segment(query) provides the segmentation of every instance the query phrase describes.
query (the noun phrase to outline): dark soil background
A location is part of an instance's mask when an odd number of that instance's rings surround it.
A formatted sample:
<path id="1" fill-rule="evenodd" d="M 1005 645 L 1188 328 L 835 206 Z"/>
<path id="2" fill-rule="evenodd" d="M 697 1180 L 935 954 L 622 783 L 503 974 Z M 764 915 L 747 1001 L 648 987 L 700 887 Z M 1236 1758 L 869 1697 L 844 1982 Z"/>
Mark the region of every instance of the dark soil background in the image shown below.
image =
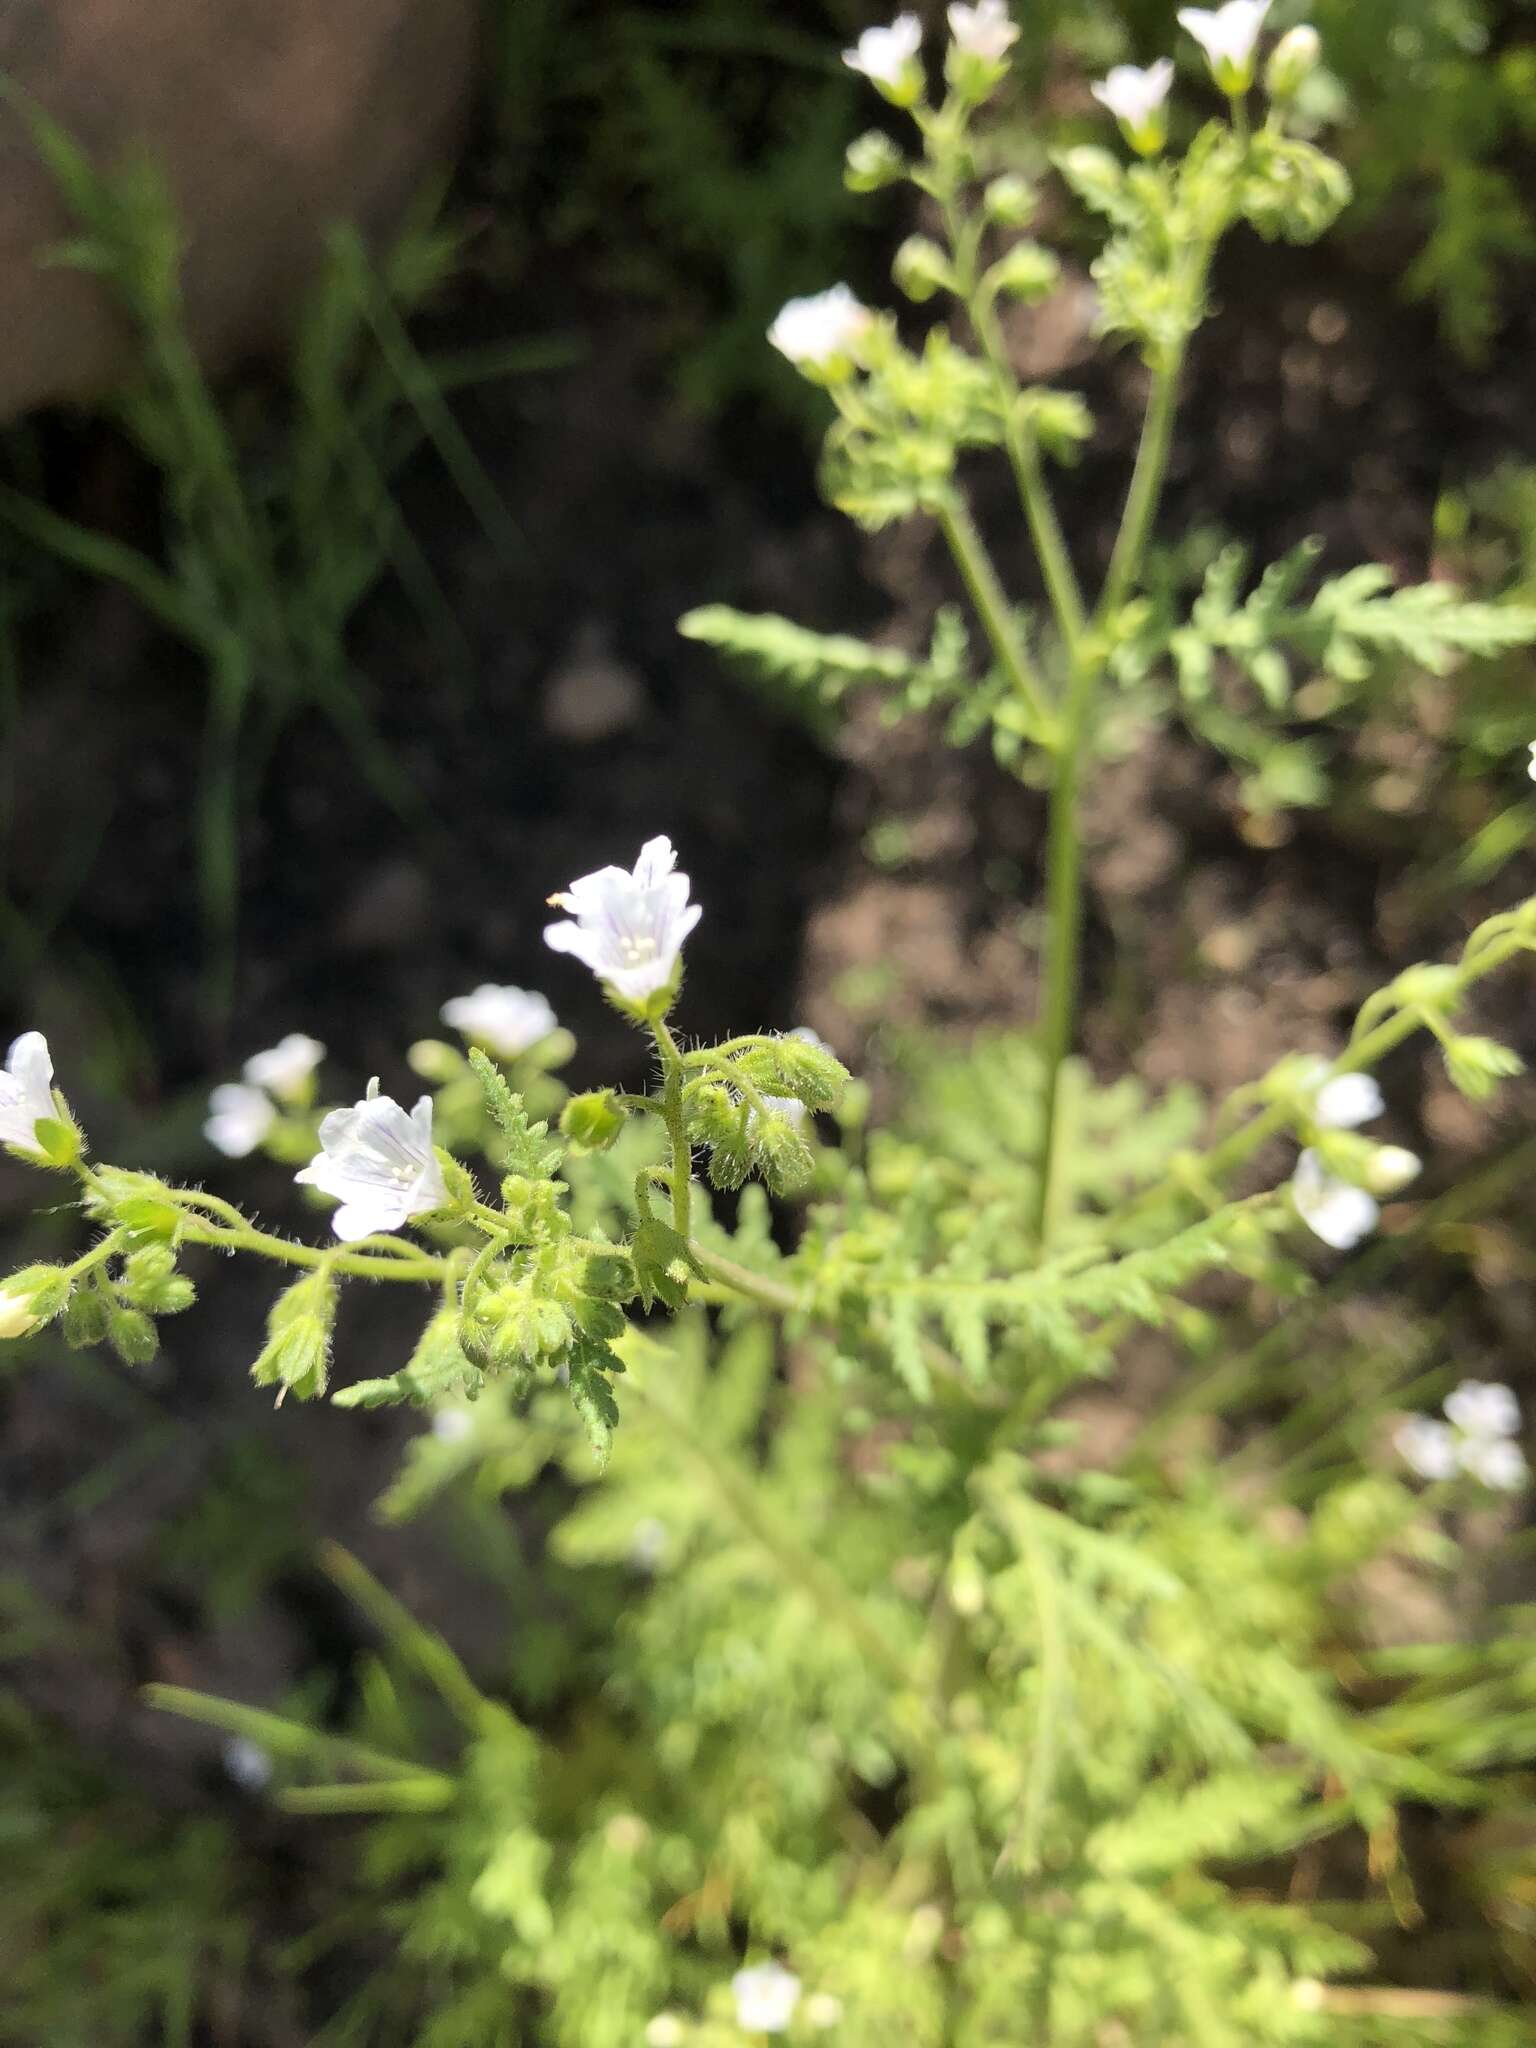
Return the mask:
<path id="1" fill-rule="evenodd" d="M 330 1092 L 407 1083 L 402 1054 L 447 997 L 487 978 L 543 987 L 580 1040 L 579 1079 L 636 1080 L 640 1055 L 579 970 L 540 947 L 548 891 L 666 831 L 707 911 L 690 951 L 683 1023 L 704 1035 L 810 1020 L 863 1065 L 890 1024 L 1025 1025 L 1032 1013 L 1042 808 L 982 753 L 951 754 L 921 721 L 893 731 L 862 706 L 832 751 L 674 634 L 680 613 L 715 599 L 902 640 L 915 636 L 952 579 L 926 532 L 862 539 L 814 497 L 814 448 L 793 407 L 745 396 L 707 419 L 677 401 L 671 338 L 653 310 L 615 291 L 600 251 L 569 245 L 533 257 L 514 287 L 472 269 L 434 320 L 432 339 L 569 332 L 585 350 L 577 368 L 509 382 L 464 401 L 459 419 L 525 534 L 522 554 L 500 558 L 429 455 L 405 478 L 401 501 L 475 652 L 473 690 L 456 692 L 401 594 L 384 585 L 357 616 L 353 651 L 373 715 L 436 822 L 408 829 L 382 806 L 328 726 L 311 717 L 284 733 L 247 819 L 237 1002 L 224 1022 L 206 1013 L 189 817 L 202 695 L 197 665 L 116 593 L 43 571 L 49 603 L 23 622 L 7 865 L 6 1029 L 40 1026 L 99 1154 L 174 1168 L 277 1215 L 287 1199 L 280 1170 L 212 1164 L 196 1135 L 204 1092 L 251 1050 L 299 1028 L 328 1043 Z M 384 1532 L 369 1517 L 413 1420 L 269 1406 L 245 1381 L 271 1289 L 263 1273 L 223 1270 L 145 1373 L 37 1345 L 0 1363 L 0 1572 L 46 1615 L 43 1649 L 11 1674 L 20 1696 L 162 1807 L 238 1815 L 260 1854 L 317 1855 L 221 1777 L 218 1739 L 144 1710 L 136 1688 L 158 1678 L 267 1704 L 318 1663 L 340 1675 L 362 1630 L 311 1563 L 321 1536 L 346 1544 L 492 1677 L 519 1628 L 442 1525 Z M 1379 763 L 1355 761 L 1341 811 L 1302 815 L 1280 845 L 1254 844 L 1222 763 L 1174 737 L 1103 773 L 1093 805 L 1087 1045 L 1100 1070 L 1228 1088 L 1294 1046 L 1332 1047 L 1357 1002 L 1397 966 L 1455 949 L 1477 916 L 1536 889 L 1536 860 L 1507 867 L 1483 900 L 1424 908 L 1407 882 L 1463 832 L 1455 810 L 1395 817 L 1368 802 Z M 1336 567 L 1375 556 L 1411 578 L 1429 573 L 1437 494 L 1511 456 L 1536 457 L 1532 312 L 1520 291 L 1490 364 L 1469 370 L 1397 291 L 1412 231 L 1394 220 L 1318 252 L 1235 245 L 1218 281 L 1219 316 L 1197 346 L 1164 524 L 1216 523 L 1270 556 L 1317 531 Z M 1049 321 L 1019 323 L 1020 356 L 1087 389 L 1102 422 L 1091 456 L 1062 485 L 1064 519 L 1085 569 L 1105 558 L 1139 416 L 1136 366 L 1089 355 L 1086 290 L 1073 287 Z M 53 419 L 32 429 L 56 502 L 122 532 L 153 531 L 156 486 L 106 428 Z M 1520 1110 L 1467 1111 L 1415 1053 L 1388 1074 L 1395 1134 L 1431 1156 L 1431 1190 L 1518 1135 Z M 409 1339 L 409 1313 L 374 1299 L 354 1306 L 339 1351 L 344 1378 L 390 1370 Z M 39 1181 L 0 1164 L 0 1230 L 29 1256 L 68 1240 L 74 1220 L 38 1214 Z M 1531 1289 L 1515 1284 L 1486 1313 L 1505 1376 L 1530 1384 Z M 1529 982 L 1512 975 L 1489 999 L 1488 1020 L 1536 1061 Z M 1001 559 L 1028 585 L 1001 478 L 977 479 Z M 854 279 L 877 293 L 881 240 L 853 248 Z"/>

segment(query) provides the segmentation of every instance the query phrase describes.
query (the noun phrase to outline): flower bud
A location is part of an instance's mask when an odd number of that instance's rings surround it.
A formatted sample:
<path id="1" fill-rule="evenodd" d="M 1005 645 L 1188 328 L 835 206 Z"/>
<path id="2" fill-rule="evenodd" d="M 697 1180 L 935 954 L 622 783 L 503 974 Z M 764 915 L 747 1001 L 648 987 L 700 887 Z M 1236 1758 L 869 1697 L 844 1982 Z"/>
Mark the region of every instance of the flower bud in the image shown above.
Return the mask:
<path id="1" fill-rule="evenodd" d="M 1270 56 L 1265 73 L 1265 89 L 1272 100 L 1282 103 L 1292 100 L 1321 61 L 1322 44 L 1318 31 L 1309 24 L 1295 26 L 1281 37 Z"/>
<path id="2" fill-rule="evenodd" d="M 300 1400 L 315 1399 L 326 1390 L 331 1338 L 337 1303 L 335 1284 L 319 1270 L 295 1282 L 278 1298 L 269 1315 L 266 1342 L 250 1372 L 255 1384 L 279 1386 L 279 1402 L 290 1389 Z"/>
<path id="3" fill-rule="evenodd" d="M 893 141 L 879 130 L 871 130 L 858 137 L 849 145 L 845 157 L 843 178 L 846 189 L 859 193 L 874 192 L 898 182 L 905 172 L 905 160 Z"/>
<path id="4" fill-rule="evenodd" d="M 0 1340 L 17 1340 L 30 1335 L 39 1325 L 41 1319 L 31 1311 L 31 1295 L 17 1290 L 13 1281 L 0 1288 Z"/>
<path id="5" fill-rule="evenodd" d="M 1022 176 L 1010 173 L 995 178 L 987 185 L 983 197 L 983 211 L 988 221 L 1001 227 L 1022 228 L 1033 218 L 1037 208 L 1037 193 L 1032 184 Z"/>
<path id="6" fill-rule="evenodd" d="M 467 1064 L 458 1049 L 442 1041 L 431 1039 L 423 1039 L 412 1043 L 406 1054 L 407 1063 L 414 1073 L 431 1084 L 441 1086 L 461 1077 L 467 1072 Z"/>
<path id="7" fill-rule="evenodd" d="M 1389 1145 L 1378 1149 L 1367 1171 L 1367 1185 L 1370 1192 L 1380 1198 L 1388 1197 L 1402 1190 L 1418 1177 L 1423 1162 L 1412 1151 L 1402 1147 Z"/>
<path id="8" fill-rule="evenodd" d="M 953 289 L 953 274 L 943 252 L 936 243 L 921 235 L 912 235 L 901 244 L 893 263 L 893 276 L 898 288 L 916 303 L 923 303 L 940 290 Z"/>
<path id="9" fill-rule="evenodd" d="M 1031 241 L 1017 243 L 992 269 L 988 276 L 995 289 L 1026 303 L 1037 303 L 1050 295 L 1059 281 L 1060 267 L 1058 260 L 1050 251 Z"/>
<path id="10" fill-rule="evenodd" d="M 615 1100 L 612 1090 L 605 1089 L 570 1097 L 560 1117 L 560 1130 L 579 1152 L 606 1151 L 617 1141 L 627 1122 L 625 1113 Z"/>
<path id="11" fill-rule="evenodd" d="M 159 1346 L 158 1334 L 154 1322 L 138 1309 L 114 1306 L 108 1309 L 107 1332 L 108 1340 L 124 1364 L 131 1366 L 147 1364 L 156 1356 Z"/>

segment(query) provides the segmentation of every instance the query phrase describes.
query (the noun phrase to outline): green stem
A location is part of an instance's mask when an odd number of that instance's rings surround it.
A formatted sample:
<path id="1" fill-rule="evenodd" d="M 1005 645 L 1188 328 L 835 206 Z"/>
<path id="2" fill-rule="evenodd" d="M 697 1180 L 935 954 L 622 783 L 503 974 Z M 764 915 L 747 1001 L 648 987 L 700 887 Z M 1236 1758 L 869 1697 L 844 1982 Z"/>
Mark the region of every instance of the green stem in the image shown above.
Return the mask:
<path id="1" fill-rule="evenodd" d="M 691 1184 L 692 1158 L 682 1100 L 683 1078 L 683 1056 L 664 1020 L 659 1018 L 652 1022 L 652 1030 L 664 1072 L 661 1112 L 668 1134 L 671 1157 L 670 1181 L 673 1209 L 673 1226 L 680 1237 L 688 1238 L 691 1225 Z"/>
<path id="2" fill-rule="evenodd" d="M 1185 349 L 1180 345 L 1154 374 L 1153 386 L 1123 516 L 1096 615 L 1097 623 L 1105 623 L 1124 601 L 1139 573 L 1154 521 L 1169 456 Z"/>
<path id="3" fill-rule="evenodd" d="M 187 1241 L 234 1251 L 252 1251 L 280 1262 L 317 1269 L 325 1267 L 351 1276 L 418 1283 L 439 1283 L 449 1268 L 449 1261 L 427 1254 L 405 1259 L 385 1259 L 373 1254 L 321 1250 L 289 1241 L 245 1224 L 238 1230 L 224 1228 L 202 1219 L 188 1218 Z"/>
<path id="4" fill-rule="evenodd" d="M 1045 697 L 1043 685 L 1028 658 L 997 575 L 970 515 L 958 497 L 947 494 L 938 508 L 938 522 L 996 656 L 1026 708 L 1035 729 L 1034 736 L 1042 747 L 1053 748 L 1060 744 L 1057 720 Z"/>

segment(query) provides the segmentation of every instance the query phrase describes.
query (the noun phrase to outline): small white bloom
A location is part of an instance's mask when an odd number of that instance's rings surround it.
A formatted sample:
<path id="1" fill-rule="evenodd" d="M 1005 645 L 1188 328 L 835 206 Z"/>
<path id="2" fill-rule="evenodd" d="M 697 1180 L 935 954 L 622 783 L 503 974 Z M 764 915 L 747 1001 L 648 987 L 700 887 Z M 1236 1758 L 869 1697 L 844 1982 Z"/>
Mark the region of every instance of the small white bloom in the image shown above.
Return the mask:
<path id="1" fill-rule="evenodd" d="M 1468 1437 L 1488 1439 L 1514 1436 L 1519 1431 L 1521 1418 L 1517 1397 L 1509 1387 L 1501 1383 L 1468 1380 L 1462 1382 L 1444 1401 L 1444 1411 L 1448 1420 Z"/>
<path id="2" fill-rule="evenodd" d="M 320 1153 L 294 1179 L 336 1197 L 340 1204 L 332 1219 L 332 1229 L 343 1242 L 398 1229 L 412 1218 L 444 1207 L 448 1197 L 432 1145 L 432 1100 L 424 1095 L 410 1114 L 388 1096 L 372 1095 L 352 1106 L 330 1112 L 319 1127 Z"/>
<path id="3" fill-rule="evenodd" d="M 903 12 L 888 27 L 871 27 L 862 33 L 855 48 L 843 52 L 843 62 L 851 69 L 865 76 L 878 86 L 897 92 L 907 84 L 910 70 L 914 65 L 922 43 L 922 24 L 915 14 Z"/>
<path id="4" fill-rule="evenodd" d="M 783 306 L 768 331 L 768 341 L 794 365 L 821 368 L 852 356 L 875 316 L 856 299 L 848 285 L 839 283 L 815 295 L 791 299 Z"/>
<path id="5" fill-rule="evenodd" d="M 1174 63 L 1164 57 L 1145 69 L 1129 65 L 1114 66 L 1104 79 L 1091 87 L 1092 94 L 1123 125 L 1133 139 L 1162 132 L 1163 111 L 1174 77 Z"/>
<path id="6" fill-rule="evenodd" d="M 703 914 L 700 906 L 688 904 L 689 878 L 674 872 L 677 857 L 667 837 L 656 837 L 644 845 L 632 873 L 610 866 L 576 880 L 569 889 L 548 899 L 553 905 L 571 911 L 573 920 L 547 926 L 544 940 L 554 950 L 575 955 L 622 998 L 637 1003 L 668 987 L 675 978 L 683 942 Z"/>
<path id="7" fill-rule="evenodd" d="M 256 1053 L 244 1063 L 243 1074 L 247 1082 L 268 1092 L 282 1102 L 293 1103 L 307 1099 L 312 1076 L 327 1051 L 322 1043 L 302 1033 L 293 1033 L 284 1037 L 275 1047 Z"/>
<path id="8" fill-rule="evenodd" d="M 1292 1181 L 1292 1194 L 1298 1213 L 1314 1234 L 1336 1250 L 1350 1250 L 1372 1232 L 1379 1219 L 1380 1209 L 1372 1196 L 1329 1173 L 1316 1153 L 1309 1148 L 1301 1153 Z"/>
<path id="9" fill-rule="evenodd" d="M 58 1120 L 59 1113 L 52 1090 L 53 1066 L 45 1036 L 33 1030 L 20 1036 L 11 1044 L 4 1069 L 0 1074 L 0 1142 L 39 1158 L 47 1158 L 46 1150 L 36 1139 L 36 1124 L 42 1120 Z"/>
<path id="10" fill-rule="evenodd" d="M 1019 36 L 1019 29 L 1010 17 L 1004 0 L 978 0 L 976 5 L 961 4 L 958 0 L 947 9 L 948 22 L 955 45 L 964 55 L 994 63 L 1002 61 Z"/>
<path id="11" fill-rule="evenodd" d="M 0 1288 L 0 1341 L 18 1340 L 27 1336 L 39 1326 L 40 1319 L 30 1311 L 32 1296 L 6 1285 Z"/>
<path id="12" fill-rule="evenodd" d="M 1398 1193 L 1417 1179 L 1422 1170 L 1422 1162 L 1416 1154 L 1404 1147 L 1388 1145 L 1378 1148 L 1371 1160 L 1366 1175 L 1369 1191 L 1378 1198 L 1386 1198 Z"/>
<path id="13" fill-rule="evenodd" d="M 770 1960 L 738 1972 L 731 1978 L 731 1989 L 736 2005 L 737 2024 L 746 2032 L 779 2033 L 788 2030 L 800 1996 L 800 1980 L 774 1960 Z"/>
<path id="14" fill-rule="evenodd" d="M 226 1083 L 214 1088 L 209 1097 L 209 1115 L 203 1126 L 204 1135 L 214 1147 L 230 1158 L 246 1157 L 261 1144 L 277 1119 L 278 1111 L 269 1096 L 260 1088 L 238 1083 Z"/>
<path id="15" fill-rule="evenodd" d="M 544 995 L 510 986 L 482 984 L 469 994 L 451 999 L 440 1008 L 441 1019 L 466 1039 L 502 1059 L 513 1059 L 551 1034 L 557 1027 L 557 1018 Z"/>
<path id="16" fill-rule="evenodd" d="M 1528 774 L 1532 780 L 1536 782 L 1536 740 L 1530 743 L 1529 752 Z"/>
<path id="17" fill-rule="evenodd" d="M 1185 8 L 1178 11 L 1178 21 L 1204 49 L 1213 75 L 1219 87 L 1228 94 L 1245 91 L 1252 80 L 1254 51 L 1272 0 L 1230 0 L 1215 10 Z"/>
<path id="18" fill-rule="evenodd" d="M 1316 1095 L 1314 1109 L 1315 1121 L 1324 1128 L 1346 1130 L 1357 1128 L 1382 1114 L 1385 1106 L 1380 1086 L 1370 1075 L 1346 1072 L 1323 1083 Z"/>
<path id="19" fill-rule="evenodd" d="M 1502 1491 L 1513 1492 L 1524 1488 L 1530 1475 L 1521 1446 L 1509 1437 L 1469 1437 L 1462 1439 L 1459 1449 L 1462 1468 L 1484 1485 Z"/>
<path id="20" fill-rule="evenodd" d="M 232 1781 L 246 1791 L 255 1792 L 264 1788 L 273 1777 L 273 1763 L 269 1752 L 261 1745 L 248 1737 L 231 1737 L 224 1746 L 223 1761 L 225 1771 Z"/>
<path id="21" fill-rule="evenodd" d="M 844 2009 L 842 2001 L 832 1993 L 818 1992 L 806 1999 L 805 2017 L 810 2026 L 820 2031 L 837 2025 L 843 2017 Z"/>
<path id="22" fill-rule="evenodd" d="M 671 2013 L 661 2013 L 654 2016 L 647 2024 L 644 2036 L 646 2048 L 681 2048 L 686 2038 L 683 2022 Z"/>
<path id="23" fill-rule="evenodd" d="M 1431 1481 L 1441 1481 L 1451 1478 L 1458 1468 L 1458 1447 L 1454 1433 L 1447 1424 L 1435 1418 L 1412 1415 L 1395 1430 L 1393 1441 L 1404 1461 L 1418 1476 Z"/>

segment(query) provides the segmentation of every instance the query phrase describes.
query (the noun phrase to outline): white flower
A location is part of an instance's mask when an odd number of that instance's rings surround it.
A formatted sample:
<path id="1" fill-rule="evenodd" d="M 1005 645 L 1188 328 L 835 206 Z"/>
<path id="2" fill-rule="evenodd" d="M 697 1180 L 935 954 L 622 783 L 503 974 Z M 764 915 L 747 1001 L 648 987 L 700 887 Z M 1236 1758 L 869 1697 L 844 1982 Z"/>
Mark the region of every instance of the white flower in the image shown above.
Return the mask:
<path id="1" fill-rule="evenodd" d="M 322 1043 L 302 1033 L 293 1033 L 286 1036 L 273 1048 L 254 1054 L 244 1063 L 243 1074 L 247 1083 L 266 1090 L 281 1102 L 292 1103 L 307 1100 L 311 1078 L 327 1050 Z"/>
<path id="2" fill-rule="evenodd" d="M 1309 1228 L 1328 1245 L 1339 1250 L 1350 1250 L 1374 1230 L 1380 1215 L 1378 1204 L 1369 1194 L 1329 1173 L 1315 1152 L 1307 1148 L 1299 1157 L 1291 1185 L 1296 1209 Z"/>
<path id="3" fill-rule="evenodd" d="M 888 27 L 871 27 L 862 33 L 855 48 L 843 52 L 843 62 L 851 69 L 865 76 L 883 90 L 898 92 L 908 89 L 922 40 L 922 25 L 915 13 L 903 12 Z"/>
<path id="4" fill-rule="evenodd" d="M 1463 1469 L 1483 1484 L 1496 1490 L 1512 1492 L 1522 1489 L 1528 1481 L 1528 1467 L 1521 1447 L 1508 1436 L 1490 1438 L 1468 1437 L 1460 1444 L 1460 1461 Z"/>
<path id="5" fill-rule="evenodd" d="M 4 1070 L 0 1072 L 0 1143 L 43 1159 L 49 1155 L 36 1138 L 36 1124 L 43 1120 L 58 1120 L 59 1114 L 52 1090 L 53 1067 L 46 1039 L 40 1032 L 32 1031 L 19 1036 L 10 1047 Z"/>
<path id="6" fill-rule="evenodd" d="M 844 2009 L 842 2001 L 832 1993 L 818 1992 L 807 1999 L 805 2010 L 805 2018 L 813 2028 L 824 2029 L 836 2026 L 843 2017 Z"/>
<path id="7" fill-rule="evenodd" d="M 238 1083 L 226 1083 L 214 1088 L 209 1097 L 209 1115 L 203 1126 L 204 1135 L 215 1148 L 231 1158 L 246 1157 L 261 1144 L 277 1119 L 278 1111 L 269 1096 L 260 1088 Z"/>
<path id="8" fill-rule="evenodd" d="M 947 9 L 948 22 L 956 48 L 963 54 L 990 63 L 1001 62 L 1018 37 L 1019 30 L 1010 17 L 1004 0 L 978 0 L 975 6 L 958 3 Z"/>
<path id="9" fill-rule="evenodd" d="M 1178 11 L 1178 21 L 1204 49 L 1213 77 L 1220 88 L 1229 94 L 1245 92 L 1252 80 L 1254 51 L 1272 0 L 1230 0 L 1215 10 L 1185 8 Z"/>
<path id="10" fill-rule="evenodd" d="M 1468 1380 L 1462 1382 L 1443 1402 L 1447 1420 L 1468 1437 L 1487 1439 L 1515 1436 L 1521 1421 L 1519 1403 L 1513 1391 L 1502 1383 Z"/>
<path id="11" fill-rule="evenodd" d="M 1442 1481 L 1452 1477 L 1458 1467 L 1458 1447 L 1454 1432 L 1441 1420 L 1423 1416 L 1411 1416 L 1395 1430 L 1393 1441 L 1404 1461 L 1416 1475 L 1431 1481 Z"/>
<path id="12" fill-rule="evenodd" d="M 793 364 L 822 368 L 851 357 L 875 316 L 858 301 L 846 284 L 838 284 L 816 295 L 791 299 L 782 308 L 768 331 L 768 341 Z"/>
<path id="13" fill-rule="evenodd" d="M 451 999 L 440 1008 L 441 1019 L 473 1044 L 478 1044 L 501 1059 L 514 1059 L 557 1029 L 557 1018 L 544 995 L 510 986 L 482 984 L 469 994 Z"/>
<path id="14" fill-rule="evenodd" d="M 336 1197 L 340 1204 L 331 1221 L 336 1236 L 344 1241 L 400 1229 L 409 1219 L 445 1207 L 448 1195 L 432 1146 L 432 1100 L 423 1095 L 410 1115 L 390 1097 L 372 1094 L 352 1107 L 333 1110 L 320 1125 L 321 1152 L 294 1179 Z"/>
<path id="15" fill-rule="evenodd" d="M 1385 1104 L 1379 1085 L 1370 1075 L 1346 1072 L 1324 1082 L 1317 1090 L 1314 1106 L 1314 1121 L 1323 1128 L 1345 1130 L 1354 1129 L 1383 1114 Z"/>
<path id="16" fill-rule="evenodd" d="M 27 1336 L 39 1326 L 41 1319 L 31 1312 L 32 1295 L 7 1285 L 0 1288 L 0 1341 L 18 1340 Z"/>
<path id="17" fill-rule="evenodd" d="M 1134 142 L 1141 146 L 1140 138 L 1161 137 L 1164 131 L 1163 111 L 1174 77 L 1174 65 L 1171 59 L 1164 58 L 1144 69 L 1129 65 L 1114 66 L 1104 79 L 1091 87 L 1092 94 L 1123 125 Z"/>
<path id="18" fill-rule="evenodd" d="M 1532 780 L 1536 782 L 1536 740 L 1530 743 L 1529 752 L 1528 774 Z"/>
<path id="19" fill-rule="evenodd" d="M 800 1995 L 800 1980 L 775 1961 L 771 1960 L 737 1972 L 731 1979 L 731 1989 L 736 2005 L 737 2024 L 746 2032 L 779 2033 L 786 2031 L 793 2017 Z"/>
<path id="20" fill-rule="evenodd" d="M 248 1737 L 232 1737 L 226 1742 L 223 1752 L 224 1769 L 231 1780 L 244 1790 L 254 1792 L 262 1789 L 272 1780 L 273 1762 L 270 1754 L 264 1747 Z"/>
<path id="21" fill-rule="evenodd" d="M 632 873 L 610 866 L 576 880 L 569 889 L 548 899 L 554 905 L 571 911 L 573 920 L 547 926 L 544 936 L 551 949 L 580 958 L 604 983 L 629 1002 L 640 1002 L 671 985 L 676 975 L 683 941 L 702 915 L 701 907 L 688 904 L 689 877 L 674 872 L 677 857 L 667 837 L 656 837 L 644 845 Z"/>
<path id="22" fill-rule="evenodd" d="M 467 1409 L 462 1407 L 440 1408 L 433 1416 L 431 1427 L 435 1438 L 445 1443 L 456 1444 L 463 1442 L 472 1435 L 474 1424 L 473 1417 Z"/>
<path id="23" fill-rule="evenodd" d="M 680 2048 L 686 2037 L 683 2023 L 673 2014 L 664 2012 L 656 2015 L 648 2022 L 644 2036 L 646 2048 Z"/>

